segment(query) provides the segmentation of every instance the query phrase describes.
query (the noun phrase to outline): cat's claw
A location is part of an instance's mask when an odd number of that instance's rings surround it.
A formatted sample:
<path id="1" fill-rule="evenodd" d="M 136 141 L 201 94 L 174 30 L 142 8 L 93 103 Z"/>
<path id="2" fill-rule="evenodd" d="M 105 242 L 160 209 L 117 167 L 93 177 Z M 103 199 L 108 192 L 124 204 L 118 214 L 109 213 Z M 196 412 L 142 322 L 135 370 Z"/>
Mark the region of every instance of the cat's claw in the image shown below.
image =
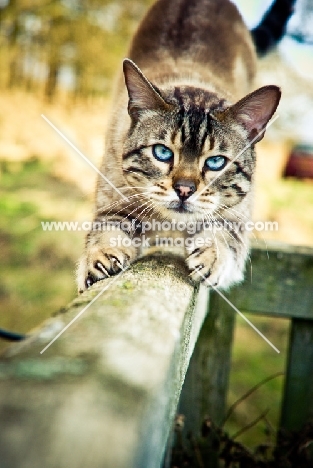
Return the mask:
<path id="1" fill-rule="evenodd" d="M 93 285 L 95 281 L 94 280 L 94 279 L 89 276 L 86 278 L 85 285 L 86 283 L 86 288 L 88 288 Z"/>
<path id="2" fill-rule="evenodd" d="M 87 252 L 86 257 L 83 257 L 80 262 L 77 273 L 79 285 L 79 292 L 82 292 L 86 289 L 90 288 L 93 284 L 97 282 L 115 275 L 124 270 L 129 266 L 131 257 L 127 252 L 113 248 L 102 249 L 94 247 Z"/>
<path id="3" fill-rule="evenodd" d="M 214 286 L 218 285 L 218 279 L 219 273 L 218 269 L 216 265 L 219 262 L 216 262 L 217 258 L 215 250 L 211 248 L 204 249 L 197 249 L 193 252 L 187 257 L 186 262 L 190 271 L 189 275 L 193 281 L 198 282 L 202 282 L 210 286 Z"/>

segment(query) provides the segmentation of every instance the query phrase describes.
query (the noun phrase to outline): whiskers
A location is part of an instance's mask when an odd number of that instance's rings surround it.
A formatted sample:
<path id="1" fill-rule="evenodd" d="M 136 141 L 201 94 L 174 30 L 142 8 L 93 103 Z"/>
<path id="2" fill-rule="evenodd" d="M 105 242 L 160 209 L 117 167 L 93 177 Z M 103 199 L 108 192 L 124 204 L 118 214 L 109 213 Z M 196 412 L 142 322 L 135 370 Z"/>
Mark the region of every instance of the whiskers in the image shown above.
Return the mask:
<path id="1" fill-rule="evenodd" d="M 96 214 L 99 215 L 103 215 L 107 216 L 111 214 L 114 209 L 114 216 L 123 210 L 127 210 L 128 209 L 140 200 L 140 198 L 147 199 L 150 193 L 151 192 L 147 191 L 146 192 L 142 192 L 127 196 L 127 203 L 125 200 L 121 199 L 112 202 L 97 209 Z M 121 206 L 121 208 L 117 211 L 116 211 L 119 206 Z"/>
<path id="2" fill-rule="evenodd" d="M 240 222 L 244 223 L 250 221 L 250 217 L 242 213 L 231 207 L 229 207 L 226 205 L 221 204 L 221 206 L 226 212 L 226 210 L 230 212 L 232 216 L 236 218 L 238 222 Z M 255 234 L 253 231 L 250 231 L 253 237 L 257 243 L 259 243 L 259 239 Z M 266 249 L 268 248 L 267 243 L 263 236 L 259 233 L 259 237 L 260 236 L 262 241 L 264 242 Z"/>
<path id="3" fill-rule="evenodd" d="M 141 189 L 145 189 L 148 187 L 140 186 L 120 186 L 122 187 L 117 187 L 120 191 L 123 190 Z M 105 191 L 109 191 L 112 192 L 112 188 L 106 188 L 108 189 L 101 188 L 101 192 Z"/>
<path id="4" fill-rule="evenodd" d="M 120 188 L 126 191 L 127 190 L 137 190 L 140 192 L 127 195 L 127 202 L 123 199 L 119 199 L 99 208 L 96 213 L 99 216 L 119 218 L 120 224 L 129 219 L 135 226 L 137 221 L 142 221 L 142 219 L 151 219 L 154 213 L 159 212 L 159 207 L 163 204 L 154 199 L 153 187 L 135 186 L 124 186 Z M 134 230 L 133 235 L 136 234 Z"/>

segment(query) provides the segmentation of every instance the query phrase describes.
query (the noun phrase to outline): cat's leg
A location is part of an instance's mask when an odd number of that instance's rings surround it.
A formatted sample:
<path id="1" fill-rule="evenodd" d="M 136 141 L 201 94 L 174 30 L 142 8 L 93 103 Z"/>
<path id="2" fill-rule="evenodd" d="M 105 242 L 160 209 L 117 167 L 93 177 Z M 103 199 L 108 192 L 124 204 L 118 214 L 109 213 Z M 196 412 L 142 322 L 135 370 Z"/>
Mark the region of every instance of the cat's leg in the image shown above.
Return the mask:
<path id="1" fill-rule="evenodd" d="M 227 231 L 209 233 L 205 231 L 194 236 L 192 245 L 186 247 L 188 256 L 186 262 L 190 271 L 190 277 L 195 281 L 203 282 L 209 286 L 217 287 L 222 289 L 226 289 L 232 285 L 243 280 L 245 264 L 246 259 L 248 255 L 248 239 L 244 232 L 238 233 Z"/>
<path id="2" fill-rule="evenodd" d="M 122 224 L 115 219 L 113 222 L 107 219 L 102 220 L 100 224 L 105 228 L 99 229 L 99 220 L 96 224 L 97 229 L 90 231 L 86 239 L 86 244 L 85 251 L 78 263 L 77 276 L 78 292 L 82 292 L 96 282 L 116 274 L 128 267 L 140 254 L 140 240 L 136 232 L 123 230 L 120 226 Z"/>

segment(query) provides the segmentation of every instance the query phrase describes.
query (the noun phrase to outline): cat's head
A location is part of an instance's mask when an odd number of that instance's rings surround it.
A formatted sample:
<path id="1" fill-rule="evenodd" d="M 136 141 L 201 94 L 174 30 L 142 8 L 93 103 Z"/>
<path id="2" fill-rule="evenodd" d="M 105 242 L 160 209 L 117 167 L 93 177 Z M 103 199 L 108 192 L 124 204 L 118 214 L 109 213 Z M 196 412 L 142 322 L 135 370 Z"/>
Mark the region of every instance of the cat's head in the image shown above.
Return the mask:
<path id="1" fill-rule="evenodd" d="M 254 145 L 263 138 L 266 126 L 278 106 L 281 93 L 277 86 L 265 86 L 248 95 L 232 106 L 215 93 L 189 86 L 182 86 L 160 90 L 148 80 L 134 63 L 127 59 L 124 63 L 124 75 L 129 98 L 128 110 L 130 117 L 130 127 L 124 147 L 123 162 L 123 171 L 127 183 L 140 193 L 147 202 L 147 209 L 158 212 L 163 218 L 201 220 L 239 204 L 251 190 L 251 186 L 255 165 Z"/>

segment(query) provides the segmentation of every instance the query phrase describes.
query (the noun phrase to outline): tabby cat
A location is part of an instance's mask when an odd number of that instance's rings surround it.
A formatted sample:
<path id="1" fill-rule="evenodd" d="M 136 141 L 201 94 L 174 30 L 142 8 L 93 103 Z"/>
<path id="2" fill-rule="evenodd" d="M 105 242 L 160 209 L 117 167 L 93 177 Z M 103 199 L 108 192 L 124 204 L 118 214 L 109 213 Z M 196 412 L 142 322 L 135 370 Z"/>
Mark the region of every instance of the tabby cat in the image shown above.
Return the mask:
<path id="1" fill-rule="evenodd" d="M 254 145 L 263 138 L 266 126 L 277 108 L 281 94 L 278 86 L 268 85 L 251 92 L 256 64 L 256 53 L 252 38 L 234 4 L 227 0 L 158 0 L 144 18 L 133 40 L 129 53 L 130 59 L 124 60 L 123 69 L 126 86 L 120 81 L 107 134 L 105 154 L 97 186 L 95 219 L 97 228 L 92 230 L 87 236 L 85 252 L 80 261 L 78 269 L 78 285 L 80 293 L 95 282 L 115 274 L 124 269 L 141 254 L 140 239 L 143 224 L 148 221 L 185 223 L 192 222 L 197 224 L 191 236 L 186 230 L 178 233 L 186 239 L 186 261 L 192 279 L 222 289 L 241 281 L 248 252 L 248 242 L 245 222 L 250 219 L 256 158 Z M 115 230 L 105 228 L 109 222 L 116 222 Z M 223 229 L 214 229 L 218 221 L 223 223 Z M 123 226 L 125 220 L 132 223 L 132 228 Z M 239 230 L 232 227 L 235 222 L 241 222 Z M 212 230 L 204 228 L 207 222 L 211 223 Z"/>

